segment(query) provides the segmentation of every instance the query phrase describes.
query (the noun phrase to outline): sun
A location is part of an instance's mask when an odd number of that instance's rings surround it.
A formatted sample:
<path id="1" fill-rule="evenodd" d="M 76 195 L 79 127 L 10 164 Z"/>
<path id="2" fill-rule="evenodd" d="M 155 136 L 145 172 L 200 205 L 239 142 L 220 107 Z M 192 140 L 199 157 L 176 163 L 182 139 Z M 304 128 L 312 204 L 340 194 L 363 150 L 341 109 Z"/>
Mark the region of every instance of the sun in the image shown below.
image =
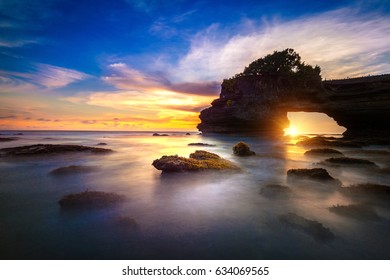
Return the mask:
<path id="1" fill-rule="evenodd" d="M 299 133 L 297 128 L 293 126 L 289 126 L 291 127 L 284 129 L 284 135 L 287 136 L 293 136 L 293 137 L 298 135 Z"/>

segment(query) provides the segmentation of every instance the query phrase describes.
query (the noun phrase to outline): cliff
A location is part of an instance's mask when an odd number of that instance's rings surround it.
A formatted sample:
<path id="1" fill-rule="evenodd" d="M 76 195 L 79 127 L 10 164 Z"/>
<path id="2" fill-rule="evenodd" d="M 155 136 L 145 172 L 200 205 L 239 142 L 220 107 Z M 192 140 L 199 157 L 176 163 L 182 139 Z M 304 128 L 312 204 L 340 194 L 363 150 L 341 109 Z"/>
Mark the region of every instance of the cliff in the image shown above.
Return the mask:
<path id="1" fill-rule="evenodd" d="M 335 119 L 338 124 L 347 128 L 345 137 L 390 137 L 390 127 L 388 123 L 390 116 L 390 74 L 384 75 L 350 79 L 325 81 L 318 87 L 290 86 L 279 87 L 257 76 L 241 76 L 226 80 L 222 84 L 220 97 L 212 102 L 210 107 L 202 111 L 200 115 L 201 122 L 197 128 L 204 133 L 253 134 L 267 136 L 278 136 L 283 135 L 283 129 L 289 126 L 287 112 L 322 112 Z"/>

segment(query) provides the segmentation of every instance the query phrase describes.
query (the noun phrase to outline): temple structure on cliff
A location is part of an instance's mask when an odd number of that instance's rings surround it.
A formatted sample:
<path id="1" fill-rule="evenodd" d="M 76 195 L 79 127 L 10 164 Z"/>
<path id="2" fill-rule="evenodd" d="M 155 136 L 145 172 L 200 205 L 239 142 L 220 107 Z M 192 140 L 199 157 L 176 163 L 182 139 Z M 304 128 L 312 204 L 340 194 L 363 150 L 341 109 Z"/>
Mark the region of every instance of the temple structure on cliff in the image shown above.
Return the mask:
<path id="1" fill-rule="evenodd" d="M 222 84 L 220 97 L 212 102 L 210 107 L 200 113 L 201 122 L 197 128 L 205 134 L 212 133 L 237 134 L 254 134 L 262 136 L 278 136 L 283 135 L 283 129 L 289 126 L 289 121 L 287 117 L 287 112 L 315 112 L 324 113 L 333 118 L 340 125 L 348 129 L 344 134 L 345 138 L 368 137 L 390 137 L 390 74 L 347 79 L 323 81 L 322 86 L 314 88 L 288 88 L 281 91 L 271 86 L 264 80 L 257 76 L 240 76 L 226 80 Z"/>

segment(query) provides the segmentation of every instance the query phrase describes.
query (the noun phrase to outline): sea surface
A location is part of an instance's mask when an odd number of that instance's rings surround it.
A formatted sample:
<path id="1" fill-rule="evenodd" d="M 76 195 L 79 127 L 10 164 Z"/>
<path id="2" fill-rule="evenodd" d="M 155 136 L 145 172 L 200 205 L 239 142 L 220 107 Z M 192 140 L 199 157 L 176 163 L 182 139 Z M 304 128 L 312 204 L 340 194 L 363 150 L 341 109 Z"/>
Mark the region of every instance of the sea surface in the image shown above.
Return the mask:
<path id="1" fill-rule="evenodd" d="M 98 154 L 74 153 L 65 155 L 30 157 L 21 159 L 0 157 L 0 259 L 281 259 L 390 259 L 390 205 L 388 198 L 360 197 L 351 197 L 333 187 L 313 181 L 289 182 L 286 175 L 288 169 L 323 167 L 334 177 L 340 180 L 344 187 L 352 184 L 365 183 L 390 184 L 390 174 L 382 171 L 390 167 L 389 147 L 385 146 L 370 146 L 362 148 L 337 148 L 346 155 L 372 160 L 379 168 L 323 166 L 318 163 L 327 157 L 308 157 L 303 154 L 308 149 L 294 144 L 294 139 L 267 140 L 255 137 L 203 136 L 193 131 L 189 136 L 182 132 L 168 132 L 169 136 L 163 137 L 152 136 L 152 132 L 87 132 L 23 131 L 16 141 L 0 143 L 1 148 L 43 143 L 48 144 L 73 144 L 107 148 L 115 151 L 109 154 Z M 154 168 L 152 162 L 164 155 L 178 155 L 187 157 L 196 150 L 205 150 L 230 160 L 242 168 L 240 172 L 217 171 L 161 175 L 161 171 Z M 61 209 L 58 201 L 67 194 L 81 192 L 86 190 L 112 192 L 126 196 L 129 200 L 116 206 L 103 208 L 71 210 Z M 323 243 L 306 232 L 282 223 L 279 216 L 287 213 L 295 213 L 307 219 L 317 221 L 334 233 L 335 239 Z M 370 220 L 341 216 L 329 211 L 329 206 L 366 203 L 372 206 L 379 215 L 380 219 Z M 259 192 L 267 184 L 278 184 L 289 186 L 292 192 L 285 196 L 264 196 Z M 56 176 L 50 173 L 54 169 L 70 165 L 81 165 L 95 167 L 89 172 Z M 252 157 L 237 157 L 232 154 L 232 146 L 239 141 L 245 141 L 257 155 Z M 211 144 L 215 147 L 194 147 L 187 144 L 198 142 Z M 8 137 L 16 132 L 1 132 L 1 137 Z M 96 146 L 103 141 L 107 146 Z"/>

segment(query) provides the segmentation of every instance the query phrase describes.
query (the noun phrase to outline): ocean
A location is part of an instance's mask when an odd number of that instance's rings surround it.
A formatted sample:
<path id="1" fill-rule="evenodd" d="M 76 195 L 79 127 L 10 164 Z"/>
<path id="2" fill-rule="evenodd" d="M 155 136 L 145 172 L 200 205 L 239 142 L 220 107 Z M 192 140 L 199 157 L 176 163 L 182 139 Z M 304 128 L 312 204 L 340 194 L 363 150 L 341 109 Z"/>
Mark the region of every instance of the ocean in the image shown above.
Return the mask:
<path id="1" fill-rule="evenodd" d="M 152 132 L 22 131 L 22 135 L 13 135 L 17 140 L 10 142 L 0 142 L 0 148 L 37 144 L 72 144 L 108 148 L 115 151 L 109 154 L 98 154 L 74 153 L 62 155 L 16 158 L 0 157 L 0 259 L 180 259 L 390 259 L 390 205 L 387 197 L 352 196 L 326 184 L 310 181 L 291 182 L 287 178 L 287 169 L 325 167 L 330 175 L 340 180 L 344 187 L 361 183 L 390 184 L 390 173 L 384 171 L 390 168 L 390 149 L 386 146 L 369 146 L 362 148 L 336 148 L 347 156 L 371 160 L 377 164 L 377 168 L 338 166 L 325 166 L 319 163 L 324 157 L 309 157 L 303 154 L 309 149 L 294 144 L 294 139 L 269 140 L 256 137 L 222 136 L 204 136 L 192 131 L 189 136 L 182 132 L 166 132 L 169 136 L 152 136 Z M 178 155 L 187 157 L 196 150 L 206 150 L 232 161 L 242 169 L 238 172 L 217 171 L 170 174 L 163 175 L 150 164 L 163 155 Z M 66 194 L 82 192 L 86 190 L 112 192 L 126 196 L 126 201 L 112 207 L 70 210 L 61 208 L 58 202 Z M 279 217 L 288 213 L 294 213 L 308 220 L 317 221 L 334 233 L 334 239 L 324 242 L 304 230 L 286 225 Z M 368 205 L 375 210 L 379 218 L 367 219 L 342 215 L 329 211 L 329 206 L 358 204 Z M 241 140 L 248 143 L 257 156 L 250 157 L 235 157 L 232 152 L 233 145 Z M 261 193 L 262 188 L 270 184 L 286 185 L 292 190 L 287 195 L 268 196 Z M 53 169 L 72 165 L 90 166 L 90 171 L 56 176 L 51 173 Z M 216 146 L 202 147 L 187 146 L 196 142 L 208 143 Z M 17 132 L 5 131 L 0 137 L 9 137 Z M 108 145 L 96 146 L 103 142 Z"/>

